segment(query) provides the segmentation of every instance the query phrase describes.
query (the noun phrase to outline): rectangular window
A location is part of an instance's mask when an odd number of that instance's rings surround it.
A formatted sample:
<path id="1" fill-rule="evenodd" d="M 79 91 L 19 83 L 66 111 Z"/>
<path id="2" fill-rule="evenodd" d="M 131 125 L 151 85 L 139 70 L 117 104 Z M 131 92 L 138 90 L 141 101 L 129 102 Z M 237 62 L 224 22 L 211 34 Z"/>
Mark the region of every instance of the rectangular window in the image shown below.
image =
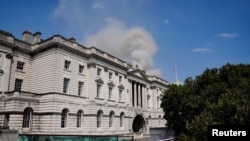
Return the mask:
<path id="1" fill-rule="evenodd" d="M 67 60 L 65 60 L 64 67 L 64 69 L 69 70 L 70 66 L 70 64 L 71 62 Z"/>
<path id="2" fill-rule="evenodd" d="M 101 69 L 99 68 L 97 68 L 97 76 L 100 76 L 101 74 Z"/>
<path id="3" fill-rule="evenodd" d="M 109 100 L 113 99 L 112 98 L 112 87 L 109 87 Z"/>
<path id="4" fill-rule="evenodd" d="M 113 73 L 109 72 L 109 79 L 112 79 L 112 74 Z"/>
<path id="5" fill-rule="evenodd" d="M 122 80 L 122 76 L 119 76 L 119 82 L 123 81 Z"/>
<path id="6" fill-rule="evenodd" d="M 24 62 L 22 62 L 18 61 L 17 64 L 17 65 L 16 69 L 19 70 L 23 70 L 24 66 Z"/>
<path id="7" fill-rule="evenodd" d="M 20 92 L 21 90 L 23 80 L 21 79 L 16 79 L 15 82 L 15 86 L 14 91 Z"/>
<path id="8" fill-rule="evenodd" d="M 122 91 L 123 90 L 119 89 L 119 101 L 122 101 Z"/>
<path id="9" fill-rule="evenodd" d="M 83 74 L 81 73 L 83 73 L 84 66 L 80 65 L 79 66 L 79 73 Z"/>
<path id="10" fill-rule="evenodd" d="M 83 85 L 84 83 L 80 81 L 78 83 L 78 96 L 81 96 L 82 94 L 83 89 Z"/>
<path id="11" fill-rule="evenodd" d="M 63 93 L 68 93 L 68 87 L 70 79 L 66 78 L 64 78 L 63 87 Z"/>
<path id="12" fill-rule="evenodd" d="M 99 84 L 97 84 L 97 96 L 96 94 L 97 98 L 100 98 L 100 93 L 101 85 Z"/>

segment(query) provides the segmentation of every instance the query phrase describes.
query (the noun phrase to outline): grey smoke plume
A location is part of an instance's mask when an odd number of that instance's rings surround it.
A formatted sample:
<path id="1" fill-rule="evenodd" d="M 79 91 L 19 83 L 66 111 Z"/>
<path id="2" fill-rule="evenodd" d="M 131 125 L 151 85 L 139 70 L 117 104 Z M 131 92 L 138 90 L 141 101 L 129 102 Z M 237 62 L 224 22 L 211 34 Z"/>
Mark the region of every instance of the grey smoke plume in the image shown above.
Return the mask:
<path id="1" fill-rule="evenodd" d="M 153 75 L 160 76 L 161 72 L 161 70 L 159 69 L 155 69 L 154 66 L 153 57 L 157 51 L 157 47 L 155 42 L 150 33 L 148 32 L 144 29 L 140 27 L 128 28 L 121 22 L 117 20 L 112 18 L 109 18 L 105 21 L 107 21 L 106 25 L 97 33 L 89 36 L 85 38 L 84 43 L 85 45 L 90 46 L 94 46 L 112 55 L 120 58 L 131 63 L 135 66 L 135 65 L 139 65 L 137 66 L 142 69 L 146 69 L 149 75 Z"/>

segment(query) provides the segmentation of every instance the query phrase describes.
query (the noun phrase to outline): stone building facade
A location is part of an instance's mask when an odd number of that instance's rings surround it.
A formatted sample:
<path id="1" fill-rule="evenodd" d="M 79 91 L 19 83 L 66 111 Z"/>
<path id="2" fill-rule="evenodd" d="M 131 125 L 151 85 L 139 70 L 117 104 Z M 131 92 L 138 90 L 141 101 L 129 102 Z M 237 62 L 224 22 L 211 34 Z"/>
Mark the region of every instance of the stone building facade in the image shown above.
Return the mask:
<path id="1" fill-rule="evenodd" d="M 160 106 L 160 98 L 163 91 L 167 89 L 168 82 L 158 77 L 147 75 L 146 71 L 133 66 L 126 62 L 94 47 L 85 47 L 76 42 L 74 38 L 68 39 L 60 35 L 55 35 L 47 39 L 41 39 L 41 33 L 37 32 L 33 34 L 28 31 L 24 31 L 22 35 L 22 39 L 15 38 L 11 33 L 1 30 L 0 33 L 0 127 L 18 130 L 19 134 L 30 135 L 107 135 L 126 135 L 135 133 L 142 136 L 148 134 L 150 128 L 164 127 L 166 122 L 163 117 L 163 112 Z"/>

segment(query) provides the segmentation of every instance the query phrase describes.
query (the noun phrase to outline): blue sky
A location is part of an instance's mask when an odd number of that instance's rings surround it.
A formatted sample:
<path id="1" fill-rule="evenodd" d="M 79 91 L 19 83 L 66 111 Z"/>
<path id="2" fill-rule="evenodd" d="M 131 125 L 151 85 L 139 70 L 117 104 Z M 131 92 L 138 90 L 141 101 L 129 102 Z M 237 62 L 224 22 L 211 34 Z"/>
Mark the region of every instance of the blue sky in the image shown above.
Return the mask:
<path id="1" fill-rule="evenodd" d="M 178 80 L 182 82 L 188 77 L 194 78 L 202 73 L 206 68 L 218 68 L 227 63 L 237 64 L 240 63 L 250 63 L 250 0 L 46 0 L 27 0 L 23 1 L 17 0 L 2 0 L 0 6 L 0 29 L 10 32 L 17 38 L 21 39 L 23 30 L 27 30 L 33 33 L 41 31 L 43 40 L 56 34 L 60 34 L 67 38 L 74 37 L 79 43 L 88 47 L 95 46 L 109 53 L 133 64 L 138 64 L 140 68 L 147 69 L 151 73 L 159 76 L 171 83 L 175 80 L 174 66 L 176 65 L 178 76 Z"/>

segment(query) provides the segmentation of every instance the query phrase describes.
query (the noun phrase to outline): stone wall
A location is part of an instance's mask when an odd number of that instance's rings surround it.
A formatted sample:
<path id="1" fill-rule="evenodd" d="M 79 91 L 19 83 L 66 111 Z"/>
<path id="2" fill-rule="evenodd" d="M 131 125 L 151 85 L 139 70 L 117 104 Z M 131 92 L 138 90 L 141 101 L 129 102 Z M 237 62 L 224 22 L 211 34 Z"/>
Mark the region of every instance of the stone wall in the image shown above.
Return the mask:
<path id="1" fill-rule="evenodd" d="M 0 141 L 18 141 L 18 137 L 19 135 L 17 130 L 12 130 L 4 129 L 0 129 Z"/>

